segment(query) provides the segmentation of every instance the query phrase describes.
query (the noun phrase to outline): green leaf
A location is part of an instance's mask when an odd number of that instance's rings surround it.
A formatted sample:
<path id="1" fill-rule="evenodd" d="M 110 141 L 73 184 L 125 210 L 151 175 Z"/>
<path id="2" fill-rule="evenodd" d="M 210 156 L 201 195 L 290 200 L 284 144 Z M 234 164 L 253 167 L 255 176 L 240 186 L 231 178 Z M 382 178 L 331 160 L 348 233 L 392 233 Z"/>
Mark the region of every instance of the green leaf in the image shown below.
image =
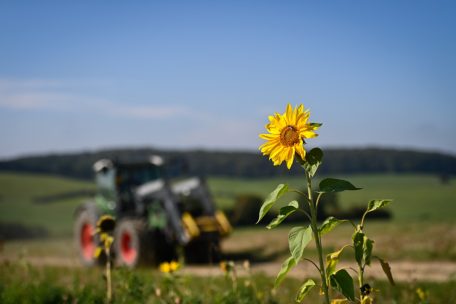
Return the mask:
<path id="1" fill-rule="evenodd" d="M 314 148 L 306 154 L 305 160 L 303 163 L 303 167 L 309 174 L 312 178 L 314 176 L 318 168 L 322 162 L 323 155 L 323 151 L 319 148 Z"/>
<path id="2" fill-rule="evenodd" d="M 371 200 L 368 205 L 368 207 L 366 211 L 366 213 L 369 212 L 371 212 L 383 207 L 386 206 L 392 202 L 392 200 L 387 200 L 383 199 L 385 200 Z"/>
<path id="3" fill-rule="evenodd" d="M 288 185 L 284 184 L 279 184 L 274 191 L 270 193 L 264 202 L 260 209 L 259 213 L 259 217 L 257 223 L 257 225 L 260 221 L 266 214 L 277 200 L 279 198 L 285 193 L 288 191 Z"/>
<path id="4" fill-rule="evenodd" d="M 319 187 L 321 193 L 325 193 L 338 192 L 350 190 L 360 190 L 361 188 L 356 187 L 349 182 L 344 180 L 331 178 L 326 178 L 320 182 Z"/>
<path id="5" fill-rule="evenodd" d="M 282 263 L 281 269 L 278 274 L 275 281 L 275 288 L 277 288 L 281 283 L 284 279 L 287 274 L 297 263 L 295 259 L 292 256 L 290 257 Z"/>
<path id="6" fill-rule="evenodd" d="M 363 264 L 363 258 L 364 250 L 363 252 L 364 238 L 365 237 L 364 233 L 358 231 L 354 233 L 352 237 L 355 254 L 355 258 L 358 264 L 358 265 L 362 266 Z"/>
<path id="7" fill-rule="evenodd" d="M 299 262 L 303 254 L 305 248 L 312 239 L 312 230 L 310 226 L 306 227 L 295 227 L 290 230 L 289 237 L 289 246 L 290 252 L 294 259 Z"/>
<path id="8" fill-rule="evenodd" d="M 341 269 L 335 273 L 330 276 L 330 282 L 332 287 L 341 293 L 348 299 L 352 301 L 356 300 L 355 299 L 354 288 L 353 280 L 352 278 L 345 269 Z"/>
<path id="9" fill-rule="evenodd" d="M 374 241 L 370 239 L 366 236 L 364 236 L 363 243 L 363 259 L 364 265 L 370 265 L 371 261 L 371 257 L 373 246 Z"/>
<path id="10" fill-rule="evenodd" d="M 321 235 L 327 234 L 340 224 L 347 221 L 348 220 L 340 220 L 336 218 L 331 216 L 332 217 L 328 217 L 322 224 L 319 230 L 320 230 Z"/>
<path id="11" fill-rule="evenodd" d="M 299 208 L 299 204 L 297 201 L 293 201 L 288 204 L 288 205 L 281 208 L 277 217 L 272 220 L 269 225 L 266 226 L 267 229 L 271 229 L 276 227 L 277 226 L 282 222 L 290 215 L 294 213 Z"/>
<path id="12" fill-rule="evenodd" d="M 322 123 L 310 123 L 309 125 L 313 128 L 318 128 L 322 126 Z"/>
<path id="13" fill-rule="evenodd" d="M 388 279 L 390 283 L 390 284 L 394 286 L 395 284 L 394 280 L 392 275 L 391 268 L 388 262 L 384 261 L 384 260 L 377 256 L 372 256 L 375 258 L 380 262 L 382 268 Z"/>
<path id="14" fill-rule="evenodd" d="M 330 276 L 330 275 L 334 273 L 336 269 L 337 263 L 338 265 L 340 255 L 347 246 L 349 246 L 350 245 L 346 245 L 339 250 L 335 252 L 331 253 L 326 256 L 326 272 L 328 279 Z"/>
<path id="15" fill-rule="evenodd" d="M 297 295 L 296 300 L 296 302 L 302 302 L 305 297 L 308 293 L 316 284 L 312 279 L 308 279 L 300 288 Z"/>

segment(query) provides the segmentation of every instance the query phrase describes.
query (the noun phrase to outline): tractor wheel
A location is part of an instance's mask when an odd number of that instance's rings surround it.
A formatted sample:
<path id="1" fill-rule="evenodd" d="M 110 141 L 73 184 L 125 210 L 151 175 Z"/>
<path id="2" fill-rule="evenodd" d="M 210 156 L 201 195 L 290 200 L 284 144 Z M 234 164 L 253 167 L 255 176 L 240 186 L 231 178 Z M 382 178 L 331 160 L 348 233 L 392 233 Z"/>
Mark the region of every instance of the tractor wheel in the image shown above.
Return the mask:
<path id="1" fill-rule="evenodd" d="M 144 221 L 131 219 L 126 219 L 120 221 L 116 227 L 114 239 L 115 239 L 114 246 L 117 262 L 120 266 L 125 266 L 132 268 L 142 265 L 152 264 L 156 263 L 156 258 L 154 250 L 153 241 Z"/>
<path id="2" fill-rule="evenodd" d="M 81 261 L 84 266 L 92 266 L 96 265 L 100 263 L 100 258 L 95 258 L 94 253 L 98 243 L 97 238 L 94 234 L 96 228 L 97 214 L 93 210 L 87 209 L 83 209 L 77 213 L 74 226 L 74 235 L 76 248 Z"/>

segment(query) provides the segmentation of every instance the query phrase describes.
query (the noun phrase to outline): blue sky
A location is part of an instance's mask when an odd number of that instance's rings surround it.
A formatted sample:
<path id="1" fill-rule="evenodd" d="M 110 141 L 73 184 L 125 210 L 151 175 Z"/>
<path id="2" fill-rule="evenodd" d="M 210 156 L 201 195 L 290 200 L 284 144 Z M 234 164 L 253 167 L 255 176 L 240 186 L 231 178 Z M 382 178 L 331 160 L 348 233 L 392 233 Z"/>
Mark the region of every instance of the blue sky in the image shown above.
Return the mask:
<path id="1" fill-rule="evenodd" d="M 311 109 L 311 121 L 324 123 L 319 136 L 308 143 L 325 147 L 378 146 L 432 150 L 456 153 L 456 11 L 455 1 L 394 1 L 54 1 L 0 1 L 0 159 L 36 153 L 93 150 L 106 147 L 151 146 L 166 148 L 257 149 L 268 115 L 284 111 L 286 103 L 302 104 Z"/>

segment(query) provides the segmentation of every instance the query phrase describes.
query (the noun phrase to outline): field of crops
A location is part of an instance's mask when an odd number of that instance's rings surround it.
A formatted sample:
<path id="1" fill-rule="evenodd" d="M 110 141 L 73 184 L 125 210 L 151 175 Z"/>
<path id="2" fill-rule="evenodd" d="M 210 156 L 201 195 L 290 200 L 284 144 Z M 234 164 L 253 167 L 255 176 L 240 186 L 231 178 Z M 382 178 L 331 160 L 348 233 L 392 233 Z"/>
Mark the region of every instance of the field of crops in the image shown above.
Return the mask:
<path id="1" fill-rule="evenodd" d="M 393 274 L 396 270 L 398 285 L 394 287 L 388 285 L 384 276 L 373 273 L 370 279 L 381 292 L 377 303 L 452 303 L 456 301 L 456 223 L 456 181 L 452 180 L 449 184 L 441 184 L 438 177 L 422 175 L 362 175 L 344 177 L 365 190 L 344 193 L 339 199 L 342 208 L 366 204 L 371 198 L 393 198 L 394 202 L 389 208 L 393 217 L 391 221 L 373 221 L 368 223 L 366 230 L 375 241 L 375 253 L 393 262 Z M 104 303 L 104 283 L 102 269 L 83 270 L 79 265 L 74 252 L 71 239 L 73 210 L 95 189 L 93 183 L 56 177 L 30 174 L 2 173 L 0 177 L 0 225 L 18 223 L 32 229 L 40 227 L 48 231 L 50 238 L 42 239 L 9 241 L 0 246 L 0 303 L 28 303 L 32 297 L 35 303 L 85 302 Z M 272 289 L 274 276 L 280 268 L 281 262 L 289 255 L 287 234 L 290 227 L 286 225 L 270 231 L 266 230 L 264 223 L 256 226 L 237 229 L 222 245 L 226 259 L 235 260 L 241 269 L 243 260 L 250 261 L 253 272 L 242 270 L 233 287 L 232 276 L 225 277 L 217 265 L 204 267 L 184 266 L 177 278 L 166 276 L 153 269 L 134 271 L 114 269 L 115 303 L 173 303 L 178 298 L 181 303 L 290 303 L 303 275 L 312 276 L 316 274 L 302 269 L 298 270 L 278 289 Z M 207 180 L 219 207 L 229 211 L 233 206 L 237 195 L 249 193 L 265 197 L 282 179 L 245 180 L 241 179 L 211 178 Z M 335 251 L 351 239 L 351 225 L 342 225 L 326 236 L 323 246 L 326 252 Z M 301 189 L 302 181 L 296 178 L 288 178 L 284 180 L 296 189 Z M 315 258 L 316 248 L 310 244 L 305 252 L 306 258 Z M 317 303 L 318 293 L 313 291 L 309 296 L 309 303 Z M 340 259 L 347 262 L 351 257 L 344 254 Z M 294 197 L 285 196 L 283 204 Z M 419 295 L 421 291 L 426 295 L 425 301 Z"/>

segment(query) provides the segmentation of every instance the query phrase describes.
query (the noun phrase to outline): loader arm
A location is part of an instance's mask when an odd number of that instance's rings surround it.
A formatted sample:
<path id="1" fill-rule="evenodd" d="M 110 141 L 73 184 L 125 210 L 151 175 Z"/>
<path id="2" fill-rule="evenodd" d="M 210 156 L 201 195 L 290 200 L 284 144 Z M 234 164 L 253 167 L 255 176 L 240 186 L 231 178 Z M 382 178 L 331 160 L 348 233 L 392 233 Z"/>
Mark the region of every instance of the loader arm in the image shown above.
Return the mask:
<path id="1" fill-rule="evenodd" d="M 189 196 L 193 198 L 198 199 L 201 203 L 203 208 L 204 214 L 209 215 L 214 215 L 215 211 L 215 205 L 209 191 L 205 180 L 197 177 L 193 177 L 177 183 L 172 186 L 172 190 L 175 195 L 180 196 Z"/>
<path id="2" fill-rule="evenodd" d="M 161 179 L 147 183 L 138 187 L 135 191 L 137 213 L 141 213 L 145 207 L 144 201 L 152 199 L 157 199 L 163 203 L 163 208 L 165 209 L 170 227 L 174 233 L 176 239 L 179 245 L 185 245 L 190 242 L 190 238 L 182 225 L 181 216 L 176 203 L 178 199 L 171 189 L 168 183 Z"/>

